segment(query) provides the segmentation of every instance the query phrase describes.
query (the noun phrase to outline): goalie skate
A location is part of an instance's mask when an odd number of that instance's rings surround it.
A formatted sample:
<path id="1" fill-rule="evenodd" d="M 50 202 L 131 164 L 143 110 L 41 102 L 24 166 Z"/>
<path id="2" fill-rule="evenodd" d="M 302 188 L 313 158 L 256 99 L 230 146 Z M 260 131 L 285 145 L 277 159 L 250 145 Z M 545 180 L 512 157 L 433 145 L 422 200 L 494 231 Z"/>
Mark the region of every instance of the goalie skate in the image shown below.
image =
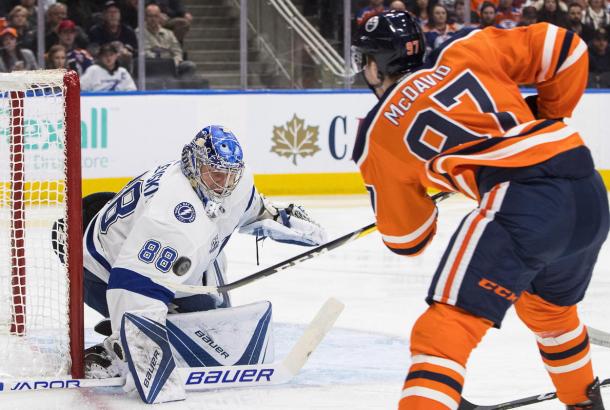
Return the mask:
<path id="1" fill-rule="evenodd" d="M 117 363 L 117 359 L 112 356 L 106 349 L 102 342 L 85 350 L 84 356 L 85 378 L 92 379 L 102 379 L 115 377 L 119 377 L 121 374 L 121 366 Z"/>

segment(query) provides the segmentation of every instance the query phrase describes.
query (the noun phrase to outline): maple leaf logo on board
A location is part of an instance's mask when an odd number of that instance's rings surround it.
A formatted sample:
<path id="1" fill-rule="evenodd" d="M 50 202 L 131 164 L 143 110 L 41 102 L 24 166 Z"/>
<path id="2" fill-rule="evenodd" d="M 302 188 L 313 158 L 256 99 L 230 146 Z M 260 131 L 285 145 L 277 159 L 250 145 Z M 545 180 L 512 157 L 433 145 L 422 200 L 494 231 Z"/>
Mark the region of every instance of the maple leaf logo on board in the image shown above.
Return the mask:
<path id="1" fill-rule="evenodd" d="M 270 150 L 282 157 L 292 158 L 292 163 L 297 166 L 297 156 L 303 157 L 312 156 L 322 149 L 317 145 L 319 130 L 319 126 L 306 126 L 304 120 L 299 118 L 294 114 L 291 120 L 287 122 L 284 126 L 274 126 L 272 141 L 274 143 Z"/>

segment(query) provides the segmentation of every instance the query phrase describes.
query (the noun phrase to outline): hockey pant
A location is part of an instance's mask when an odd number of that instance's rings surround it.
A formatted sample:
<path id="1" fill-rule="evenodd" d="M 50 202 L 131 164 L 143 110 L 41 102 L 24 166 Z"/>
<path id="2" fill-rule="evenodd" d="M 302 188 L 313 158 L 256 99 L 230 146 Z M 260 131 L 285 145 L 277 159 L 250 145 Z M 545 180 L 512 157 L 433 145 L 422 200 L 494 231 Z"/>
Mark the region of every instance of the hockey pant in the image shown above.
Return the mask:
<path id="1" fill-rule="evenodd" d="M 478 207 L 465 217 L 451 239 L 432 281 L 427 301 L 432 305 L 414 325 L 411 340 L 413 362 L 405 383 L 401 409 L 453 409 L 459 405 L 465 367 L 470 354 L 491 326 L 499 327 L 507 310 L 514 305 L 520 318 L 536 334 L 542 360 L 556 387 L 560 401 L 569 405 L 587 400 L 586 389 L 593 380 L 586 329 L 580 323 L 575 306 L 585 295 L 598 254 L 608 234 L 609 220 L 607 192 L 598 173 L 594 172 L 581 178 L 553 177 L 530 177 L 498 183 L 485 192 Z M 558 168 L 558 164 L 549 162 L 515 172 L 545 175 Z"/>

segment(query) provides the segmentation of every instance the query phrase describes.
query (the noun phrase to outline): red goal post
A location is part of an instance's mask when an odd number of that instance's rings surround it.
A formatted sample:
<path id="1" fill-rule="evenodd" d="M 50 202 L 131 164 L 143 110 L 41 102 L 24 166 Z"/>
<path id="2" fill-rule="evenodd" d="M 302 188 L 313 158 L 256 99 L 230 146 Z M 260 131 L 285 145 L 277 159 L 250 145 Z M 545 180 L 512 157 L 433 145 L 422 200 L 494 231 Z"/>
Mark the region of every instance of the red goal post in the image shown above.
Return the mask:
<path id="1" fill-rule="evenodd" d="M 75 378 L 82 378 L 84 341 L 83 316 L 81 179 L 80 90 L 78 75 L 74 71 L 58 70 L 41 70 L 0 74 L 0 375 L 5 377 L 18 376 L 56 376 L 68 374 Z M 50 239 L 57 234 L 62 245 L 60 252 L 54 251 Z M 63 221 L 64 232 L 51 232 L 56 221 Z"/>

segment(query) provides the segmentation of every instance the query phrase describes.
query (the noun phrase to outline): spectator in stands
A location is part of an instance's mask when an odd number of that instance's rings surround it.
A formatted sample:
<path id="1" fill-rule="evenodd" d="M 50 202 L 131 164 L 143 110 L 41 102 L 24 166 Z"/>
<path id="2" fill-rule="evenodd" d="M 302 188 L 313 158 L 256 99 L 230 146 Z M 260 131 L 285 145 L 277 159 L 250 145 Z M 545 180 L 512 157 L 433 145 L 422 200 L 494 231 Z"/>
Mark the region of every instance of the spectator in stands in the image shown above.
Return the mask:
<path id="1" fill-rule="evenodd" d="M 391 1 L 389 7 L 390 10 L 399 11 L 407 11 L 407 9 L 405 3 L 401 0 L 394 0 L 396 1 Z"/>
<path id="2" fill-rule="evenodd" d="M 8 26 L 15 28 L 18 36 L 18 46 L 32 50 L 36 48 L 36 31 L 30 29 L 28 20 L 29 12 L 24 6 L 17 5 L 8 13 Z"/>
<path id="3" fill-rule="evenodd" d="M 15 28 L 9 27 L 3 30 L 0 34 L 0 45 L 3 47 L 0 50 L 0 72 L 8 72 L 24 70 L 34 70 L 38 68 L 33 52 L 31 50 L 19 47 L 17 43 L 18 34 Z"/>
<path id="4" fill-rule="evenodd" d="M 492 3 L 488 2 L 484 2 L 481 6 L 480 13 L 480 23 L 479 28 L 483 29 L 483 28 L 491 26 L 495 26 L 496 16 L 496 6 Z"/>
<path id="5" fill-rule="evenodd" d="M 465 24 L 465 17 L 466 9 L 465 5 L 464 0 L 457 0 L 455 4 L 455 11 L 453 16 L 452 17 L 454 22 L 460 25 L 464 26 Z"/>
<path id="6" fill-rule="evenodd" d="M 607 33 L 603 28 L 594 33 L 589 49 L 589 78 L 588 87 L 597 88 L 610 88 L 610 50 L 609 50 Z"/>
<path id="7" fill-rule="evenodd" d="M 195 73 L 195 63 L 183 60 L 183 51 L 173 32 L 161 26 L 162 17 L 160 8 L 155 4 L 151 4 L 146 7 L 145 16 L 146 23 L 145 28 L 144 35 L 145 53 L 147 58 L 172 58 L 177 69 L 178 76 L 183 77 L 192 77 Z"/>
<path id="8" fill-rule="evenodd" d="M 52 45 L 58 44 L 59 40 L 57 30 L 61 22 L 67 18 L 68 11 L 67 6 L 62 3 L 53 3 L 47 10 L 46 26 L 47 32 L 45 40 L 46 49 L 48 50 Z M 79 48 L 86 48 L 88 44 L 88 38 L 84 30 L 75 24 L 76 35 L 75 42 Z"/>
<path id="9" fill-rule="evenodd" d="M 185 10 L 181 0 L 154 0 L 154 4 L 157 4 L 161 10 L 162 22 L 163 27 L 167 28 L 173 31 L 177 39 L 182 46 L 184 43 L 184 39 L 190 28 L 193 18 L 191 14 Z"/>
<path id="10" fill-rule="evenodd" d="M 66 52 L 67 66 L 71 69 L 77 71 L 80 76 L 93 64 L 93 59 L 87 50 L 76 47 L 75 40 L 77 35 L 76 28 L 76 24 L 71 20 L 65 20 L 60 23 L 57 30 L 58 32 L 59 44 L 65 48 Z"/>
<path id="11" fill-rule="evenodd" d="M 356 15 L 356 21 L 358 26 L 362 25 L 368 19 L 373 16 L 382 13 L 388 9 L 384 6 L 384 0 L 369 0 L 369 5 L 359 10 Z"/>
<path id="12" fill-rule="evenodd" d="M 97 49 L 103 44 L 114 42 L 115 44 L 120 43 L 119 56 L 119 63 L 131 71 L 133 57 L 137 49 L 137 38 L 133 29 L 126 25 L 121 23 L 121 11 L 117 3 L 113 0 L 109 0 L 105 3 L 102 15 L 103 22 L 92 27 L 89 32 L 89 37 L 90 43 L 89 50 L 95 55 Z"/>
<path id="13" fill-rule="evenodd" d="M 582 24 L 583 8 L 579 3 L 573 2 L 568 6 L 567 23 L 566 29 L 567 28 L 580 36 L 587 44 L 592 40 L 595 30 L 591 27 L 587 25 Z"/>
<path id="14" fill-rule="evenodd" d="M 454 18 L 455 14 L 456 0 L 437 0 L 437 4 L 444 6 L 447 12 L 448 18 L 447 18 L 449 22 L 455 22 Z"/>
<path id="15" fill-rule="evenodd" d="M 20 0 L 20 5 L 28 10 L 28 25 L 30 29 L 36 32 L 38 24 L 37 17 L 37 13 L 36 0 Z"/>
<path id="16" fill-rule="evenodd" d="M 418 21 L 422 27 L 428 22 L 429 12 L 429 0 L 410 0 L 406 2 L 407 10 L 417 17 Z"/>
<path id="17" fill-rule="evenodd" d="M 137 89 L 135 84 L 129 72 L 123 67 L 119 66 L 117 61 L 119 56 L 118 48 L 112 43 L 108 43 L 101 46 L 99 52 L 96 63 L 89 68 L 81 78 L 81 89 L 84 91 L 131 91 Z"/>
<path id="18" fill-rule="evenodd" d="M 595 30 L 604 29 L 610 24 L 610 16 L 605 5 L 605 0 L 589 0 L 589 5 L 586 9 L 583 19 L 583 23 L 588 26 Z"/>
<path id="19" fill-rule="evenodd" d="M 137 49 L 137 37 L 134 30 L 129 26 L 122 23 L 122 17 L 121 10 L 117 2 L 113 0 L 109 0 L 105 2 L 102 14 L 102 23 L 93 26 L 90 30 L 89 34 L 91 43 L 96 43 L 100 45 L 110 42 L 119 41 L 124 44 L 127 49 L 134 51 Z"/>
<path id="20" fill-rule="evenodd" d="M 559 0 L 544 0 L 544 4 L 542 9 L 538 13 L 538 21 L 551 23 L 555 25 L 563 27 L 567 27 L 567 13 L 561 9 L 559 4 Z"/>
<path id="21" fill-rule="evenodd" d="M 68 17 L 72 20 L 79 26 L 88 29 L 94 25 L 99 24 L 102 18 L 101 16 L 104 4 L 108 0 L 60 0 L 68 6 Z"/>
<path id="22" fill-rule="evenodd" d="M 510 29 L 516 27 L 519 22 L 521 17 L 521 13 L 513 5 L 513 0 L 501 0 L 498 9 L 497 7 L 496 20 L 496 26 L 501 28 Z"/>
<path id="23" fill-rule="evenodd" d="M 480 22 L 482 8 L 484 3 L 489 3 L 493 5 L 496 10 L 499 4 L 499 0 L 470 0 L 471 12 L 472 21 L 479 22 Z"/>
<path id="24" fill-rule="evenodd" d="M 424 35 L 426 40 L 426 46 L 429 52 L 437 48 L 448 39 L 455 35 L 456 33 L 461 27 L 455 23 L 449 24 L 448 21 L 448 13 L 446 7 L 440 4 L 437 4 L 432 7 L 432 12 L 429 20 L 427 24 L 423 26 Z"/>
<path id="25" fill-rule="evenodd" d="M 46 34 L 48 35 L 55 31 L 60 22 L 68 17 L 67 6 L 62 3 L 57 3 L 50 6 L 46 11 L 46 16 L 45 27 L 47 31 Z"/>
<path id="26" fill-rule="evenodd" d="M 50 48 L 46 55 L 46 68 L 53 69 L 68 68 L 67 63 L 66 55 L 66 51 L 65 47 L 59 44 L 56 44 Z"/>
<path id="27" fill-rule="evenodd" d="M 121 10 L 122 22 L 129 26 L 135 30 L 138 26 L 138 0 L 124 0 L 121 4 Z"/>
<path id="28" fill-rule="evenodd" d="M 592 73 L 598 73 L 598 74 L 610 72 L 610 52 L 608 44 L 607 32 L 603 28 L 595 32 L 589 48 L 589 71 Z"/>
<path id="29" fill-rule="evenodd" d="M 521 27 L 526 26 L 537 23 L 538 19 L 537 15 L 537 11 L 535 7 L 533 6 L 525 6 L 524 8 L 523 6 L 521 18 L 517 26 Z"/>

